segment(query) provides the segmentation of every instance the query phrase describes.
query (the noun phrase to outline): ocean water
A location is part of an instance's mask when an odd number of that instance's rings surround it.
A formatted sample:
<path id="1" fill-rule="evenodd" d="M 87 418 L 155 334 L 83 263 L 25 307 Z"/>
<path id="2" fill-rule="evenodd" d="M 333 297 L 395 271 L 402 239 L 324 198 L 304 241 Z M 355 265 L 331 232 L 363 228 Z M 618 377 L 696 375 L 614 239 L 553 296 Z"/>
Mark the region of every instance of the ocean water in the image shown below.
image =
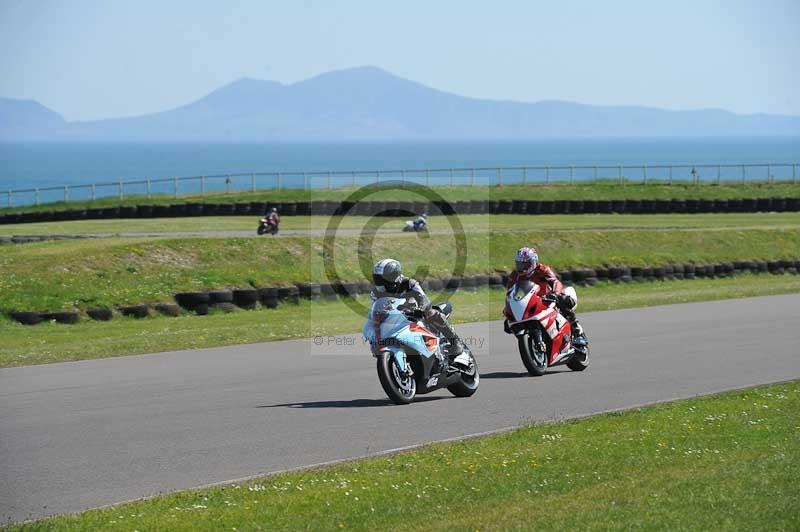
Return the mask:
<path id="1" fill-rule="evenodd" d="M 145 180 L 150 179 L 150 193 L 175 193 L 175 177 L 208 176 L 202 186 L 207 191 L 248 189 L 255 183 L 257 188 L 282 187 L 320 187 L 362 184 L 374 181 L 379 170 L 381 179 L 405 179 L 444 185 L 450 182 L 450 168 L 475 169 L 454 171 L 453 182 L 457 184 L 532 181 L 558 181 L 616 177 L 621 173 L 628 179 L 642 180 L 646 175 L 641 165 L 647 164 L 648 179 L 667 179 L 670 171 L 658 165 L 683 165 L 673 168 L 673 179 L 689 179 L 692 165 L 712 165 L 800 163 L 800 138 L 699 138 L 695 139 L 647 139 L 557 140 L 516 142 L 492 141 L 414 142 L 271 143 L 267 144 L 229 143 L 204 144 L 182 143 L 0 143 L 0 205 L 6 206 L 5 190 L 61 187 L 57 190 L 40 190 L 40 201 L 56 201 L 64 198 L 63 185 L 69 185 L 68 199 L 81 199 L 91 196 L 91 188 L 72 188 L 97 182 L 94 192 L 97 197 L 120 194 L 119 182 L 141 180 L 139 184 L 124 184 L 121 192 L 126 195 L 147 193 Z M 746 168 L 746 179 L 755 180 L 792 178 L 792 167 L 764 167 Z M 739 180 L 743 176 L 740 167 L 698 169 L 700 180 L 723 180 Z M 178 194 L 200 192 L 200 179 L 178 181 Z M 13 204 L 30 204 L 36 200 L 33 192 L 13 193 Z M 552 169 L 495 171 L 486 169 L 495 167 L 548 166 Z M 444 169 L 440 172 L 411 171 L 427 169 Z M 301 172 L 323 172 L 304 177 Z M 405 174 L 388 171 L 407 169 Z"/>

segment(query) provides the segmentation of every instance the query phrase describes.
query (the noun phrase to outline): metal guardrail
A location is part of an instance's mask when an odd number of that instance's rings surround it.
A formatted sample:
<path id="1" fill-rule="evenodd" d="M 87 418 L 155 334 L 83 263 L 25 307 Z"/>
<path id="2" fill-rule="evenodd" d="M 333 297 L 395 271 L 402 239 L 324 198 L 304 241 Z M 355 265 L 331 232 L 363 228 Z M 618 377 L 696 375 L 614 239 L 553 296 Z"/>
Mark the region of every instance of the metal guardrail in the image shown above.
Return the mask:
<path id="1" fill-rule="evenodd" d="M 493 167 L 405 169 L 391 170 L 256 172 L 134 180 L 7 190 L 7 206 L 21 205 L 90 200 L 113 197 L 165 195 L 204 195 L 209 193 L 269 190 L 353 187 L 390 180 L 434 186 L 468 186 L 483 185 L 591 183 L 606 180 L 624 185 L 631 183 L 687 184 L 754 183 L 797 182 L 797 168 L 800 163 L 785 163 L 727 164 L 558 165 Z"/>

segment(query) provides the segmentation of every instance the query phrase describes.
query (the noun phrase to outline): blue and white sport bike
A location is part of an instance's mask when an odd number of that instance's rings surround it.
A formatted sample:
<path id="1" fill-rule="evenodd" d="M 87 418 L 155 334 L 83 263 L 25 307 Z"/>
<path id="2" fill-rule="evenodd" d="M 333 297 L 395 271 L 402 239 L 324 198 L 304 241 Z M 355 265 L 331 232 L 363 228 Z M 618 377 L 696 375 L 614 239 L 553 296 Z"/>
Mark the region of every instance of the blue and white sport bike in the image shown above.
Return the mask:
<path id="1" fill-rule="evenodd" d="M 459 397 L 469 397 L 477 391 L 479 384 L 479 375 L 475 357 L 465 345 L 463 353 L 450 360 L 447 354 L 449 340 L 436 334 L 424 323 L 423 314 L 414 301 L 402 298 L 382 297 L 374 300 L 362 333 L 370 345 L 373 356 L 377 359 L 377 371 L 380 382 L 389 399 L 396 404 L 410 404 L 418 393 L 423 394 L 445 387 L 453 394 Z M 449 317 L 452 307 L 449 302 L 435 307 Z"/>

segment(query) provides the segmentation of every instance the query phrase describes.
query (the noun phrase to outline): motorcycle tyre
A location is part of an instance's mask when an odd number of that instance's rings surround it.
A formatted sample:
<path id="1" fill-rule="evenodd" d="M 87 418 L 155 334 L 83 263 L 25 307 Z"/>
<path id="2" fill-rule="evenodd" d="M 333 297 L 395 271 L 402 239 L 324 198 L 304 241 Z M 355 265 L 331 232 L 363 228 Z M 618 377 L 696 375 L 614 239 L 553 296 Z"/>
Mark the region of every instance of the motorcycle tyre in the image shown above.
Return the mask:
<path id="1" fill-rule="evenodd" d="M 412 375 L 410 378 L 411 384 L 411 390 L 410 394 L 403 394 L 395 382 L 394 371 L 396 368 L 394 358 L 391 354 L 382 353 L 376 358 L 377 366 L 377 371 L 380 383 L 387 396 L 394 404 L 401 405 L 410 404 L 414 400 L 416 393 L 416 382 Z"/>
<path id="2" fill-rule="evenodd" d="M 530 376 L 540 376 L 544 375 L 547 369 L 547 354 L 544 354 L 544 359 L 542 364 L 537 364 L 531 351 L 533 348 L 530 335 L 528 333 L 518 337 L 518 348 L 523 363 Z"/>

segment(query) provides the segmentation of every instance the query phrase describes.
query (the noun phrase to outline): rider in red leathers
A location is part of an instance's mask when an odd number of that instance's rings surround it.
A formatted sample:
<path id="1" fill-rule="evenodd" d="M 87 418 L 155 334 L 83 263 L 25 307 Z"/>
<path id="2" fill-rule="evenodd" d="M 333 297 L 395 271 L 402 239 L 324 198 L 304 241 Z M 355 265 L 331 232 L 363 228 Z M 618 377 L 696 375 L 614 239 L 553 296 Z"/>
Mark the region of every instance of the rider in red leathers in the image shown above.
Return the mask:
<path id="1" fill-rule="evenodd" d="M 579 336 L 583 335 L 583 330 L 574 313 L 577 303 L 571 296 L 564 293 L 564 287 L 552 268 L 539 262 L 537 250 L 533 247 L 523 247 L 518 250 L 515 259 L 515 269 L 509 276 L 506 288 L 508 289 L 515 285 L 518 279 L 528 279 L 540 286 L 543 296 L 551 295 L 555 297 L 556 304 L 563 316 L 569 320 L 572 326 L 573 336 Z M 504 323 L 505 332 L 511 333 L 507 319 Z"/>

